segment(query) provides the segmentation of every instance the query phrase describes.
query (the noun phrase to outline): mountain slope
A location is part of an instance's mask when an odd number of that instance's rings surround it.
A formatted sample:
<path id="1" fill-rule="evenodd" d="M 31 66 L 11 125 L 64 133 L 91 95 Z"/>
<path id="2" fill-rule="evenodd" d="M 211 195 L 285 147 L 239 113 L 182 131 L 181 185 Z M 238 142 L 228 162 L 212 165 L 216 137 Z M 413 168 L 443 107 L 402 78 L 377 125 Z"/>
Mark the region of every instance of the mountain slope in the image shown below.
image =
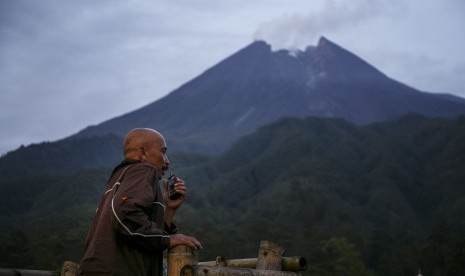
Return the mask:
<path id="1" fill-rule="evenodd" d="M 172 147 L 183 150 L 217 153 L 223 151 L 238 138 L 260 126 L 286 116 L 298 117 L 313 116 L 342 118 L 360 124 L 391 119 L 407 113 L 415 113 L 437 117 L 447 117 L 465 114 L 465 102 L 450 97 L 421 92 L 389 78 L 358 57 L 323 37 L 319 42 L 317 47 L 309 47 L 304 51 L 292 52 L 284 50 L 273 52 L 270 46 L 262 41 L 257 41 L 244 48 L 180 87 L 165 97 L 135 111 L 85 129 L 73 137 L 76 138 L 112 133 L 122 136 L 131 128 L 140 126 L 157 128 L 164 133 Z"/>
<path id="2" fill-rule="evenodd" d="M 46 142 L 23 147 L 0 158 L 0 174 L 1 178 L 0 185 L 1 189 L 6 181 L 35 177 L 40 175 L 45 176 L 56 174 L 60 174 L 65 175 L 74 173 L 80 169 L 111 166 L 119 162 L 122 158 L 122 138 L 112 134 L 97 137 L 77 139 L 72 140 L 66 139 L 54 142 Z"/>

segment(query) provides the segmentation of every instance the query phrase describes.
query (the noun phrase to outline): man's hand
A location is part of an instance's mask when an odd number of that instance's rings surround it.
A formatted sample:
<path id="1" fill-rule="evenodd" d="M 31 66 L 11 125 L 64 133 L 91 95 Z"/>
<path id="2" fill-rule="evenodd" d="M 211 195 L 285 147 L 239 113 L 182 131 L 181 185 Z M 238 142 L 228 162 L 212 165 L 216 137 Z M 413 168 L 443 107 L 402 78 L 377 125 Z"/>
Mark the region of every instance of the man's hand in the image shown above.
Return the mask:
<path id="1" fill-rule="evenodd" d="M 175 210 L 181 206 L 185 200 L 186 193 L 186 189 L 185 182 L 181 179 L 178 178 L 178 180 L 174 185 L 174 190 L 181 195 L 180 196 L 180 197 L 174 200 L 173 200 L 169 198 L 168 187 L 168 181 L 164 179 L 162 180 L 165 192 L 164 191 L 163 197 L 166 207 L 170 209 Z"/>
<path id="2" fill-rule="evenodd" d="M 181 245 L 185 245 L 195 250 L 200 249 L 202 249 L 202 247 L 199 241 L 195 238 L 190 236 L 186 236 L 181 234 L 170 235 L 170 241 L 169 248 L 176 247 L 174 246 Z"/>

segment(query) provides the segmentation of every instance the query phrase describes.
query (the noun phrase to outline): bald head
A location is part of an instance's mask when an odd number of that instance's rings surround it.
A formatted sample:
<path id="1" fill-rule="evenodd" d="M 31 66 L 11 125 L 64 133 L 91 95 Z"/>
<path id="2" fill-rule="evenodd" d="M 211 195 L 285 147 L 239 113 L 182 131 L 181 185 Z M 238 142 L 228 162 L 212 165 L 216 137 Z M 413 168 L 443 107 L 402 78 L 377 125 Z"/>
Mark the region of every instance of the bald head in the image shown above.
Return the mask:
<path id="1" fill-rule="evenodd" d="M 147 162 L 155 166 L 159 174 L 160 178 L 169 167 L 169 160 L 166 154 L 167 149 L 165 139 L 160 133 L 153 129 L 147 128 L 135 128 L 127 133 L 124 143 L 124 155 L 126 159 L 137 160 L 143 162 Z"/>
<path id="2" fill-rule="evenodd" d="M 142 148 L 146 150 L 152 146 L 154 142 L 158 142 L 164 139 L 162 135 L 158 132 L 152 129 L 146 128 L 135 128 L 128 132 L 125 138 L 124 145 L 124 154 L 125 158 L 127 158 L 141 161 L 142 156 L 140 150 Z"/>

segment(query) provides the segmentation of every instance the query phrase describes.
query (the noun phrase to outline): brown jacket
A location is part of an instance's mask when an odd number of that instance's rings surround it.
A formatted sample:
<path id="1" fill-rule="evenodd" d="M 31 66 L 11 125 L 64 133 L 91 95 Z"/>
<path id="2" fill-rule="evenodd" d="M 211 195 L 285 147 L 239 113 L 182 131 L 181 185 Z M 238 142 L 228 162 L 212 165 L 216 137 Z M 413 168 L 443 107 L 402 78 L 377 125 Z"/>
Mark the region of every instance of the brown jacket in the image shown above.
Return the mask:
<path id="1" fill-rule="evenodd" d="M 162 275 L 162 265 L 163 251 L 169 247 L 169 234 L 174 234 L 176 231 L 175 227 L 169 228 L 164 224 L 164 204 L 156 170 L 151 164 L 134 162 L 125 160 L 113 172 L 94 218 L 87 238 L 85 255 L 81 263 L 81 275 Z"/>

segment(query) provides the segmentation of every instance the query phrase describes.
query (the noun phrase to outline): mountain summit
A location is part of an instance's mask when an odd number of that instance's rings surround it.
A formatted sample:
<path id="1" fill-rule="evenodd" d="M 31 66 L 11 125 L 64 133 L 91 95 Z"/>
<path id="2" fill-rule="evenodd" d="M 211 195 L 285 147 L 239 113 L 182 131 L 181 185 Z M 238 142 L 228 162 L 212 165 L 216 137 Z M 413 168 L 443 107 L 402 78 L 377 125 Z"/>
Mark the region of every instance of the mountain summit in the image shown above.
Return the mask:
<path id="1" fill-rule="evenodd" d="M 435 117 L 447 117 L 465 114 L 465 101 L 459 98 L 422 92 L 391 79 L 360 58 L 325 38 L 321 37 L 317 46 L 309 46 L 303 51 L 292 51 L 286 50 L 272 51 L 270 45 L 263 41 L 256 41 L 220 62 L 166 96 L 135 111 L 82 130 L 71 138 L 87 137 L 112 133 L 121 136 L 134 127 L 152 127 L 163 132 L 172 147 L 181 150 L 197 151 L 215 153 L 225 150 L 233 141 L 263 125 L 284 117 L 304 117 L 308 116 L 331 117 L 339 117 L 358 124 L 364 124 L 391 119 L 407 113 L 415 113 Z"/>

